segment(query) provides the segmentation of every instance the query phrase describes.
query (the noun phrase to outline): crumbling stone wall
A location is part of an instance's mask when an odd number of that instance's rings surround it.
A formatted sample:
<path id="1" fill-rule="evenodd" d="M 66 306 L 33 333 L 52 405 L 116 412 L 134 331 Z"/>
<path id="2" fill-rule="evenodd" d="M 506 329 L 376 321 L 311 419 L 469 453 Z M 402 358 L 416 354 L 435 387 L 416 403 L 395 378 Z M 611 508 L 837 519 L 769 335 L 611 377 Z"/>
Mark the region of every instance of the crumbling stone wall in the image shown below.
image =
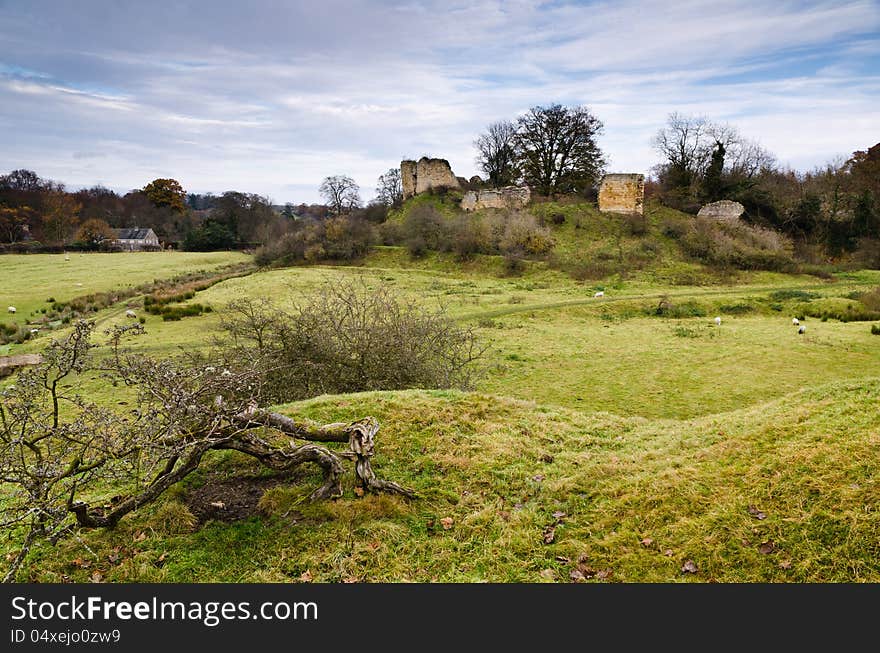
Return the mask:
<path id="1" fill-rule="evenodd" d="M 523 207 L 530 201 L 530 192 L 529 187 L 511 186 L 494 189 L 486 189 L 467 192 L 463 198 L 460 205 L 463 210 L 472 211 L 487 208 L 510 209 Z"/>
<path id="2" fill-rule="evenodd" d="M 598 198 L 600 211 L 642 215 L 644 200 L 644 174 L 608 174 L 603 177 Z"/>
<path id="3" fill-rule="evenodd" d="M 697 215 L 701 217 L 705 217 L 730 222 L 735 222 L 741 217 L 745 210 L 744 206 L 741 203 L 729 200 L 722 200 L 704 205 L 699 211 Z"/>
<path id="4" fill-rule="evenodd" d="M 460 188 L 460 183 L 452 171 L 449 162 L 445 159 L 422 157 L 419 161 L 405 160 L 401 162 L 401 175 L 404 199 L 427 191 L 433 188 Z"/>

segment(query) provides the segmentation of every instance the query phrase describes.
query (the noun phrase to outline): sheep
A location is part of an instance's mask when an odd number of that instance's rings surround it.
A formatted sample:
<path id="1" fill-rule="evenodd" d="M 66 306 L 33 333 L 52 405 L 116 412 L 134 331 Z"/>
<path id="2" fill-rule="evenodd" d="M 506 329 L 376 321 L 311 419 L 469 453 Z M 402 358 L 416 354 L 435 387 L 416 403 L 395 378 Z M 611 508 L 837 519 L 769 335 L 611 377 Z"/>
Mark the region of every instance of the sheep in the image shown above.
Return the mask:
<path id="1" fill-rule="evenodd" d="M 721 318 L 720 316 L 716 316 L 714 319 L 714 324 L 715 322 L 716 326 L 720 326 L 721 324 Z"/>
<path id="2" fill-rule="evenodd" d="M 599 298 L 604 297 L 604 291 L 598 291 L 594 294 L 594 298 Z"/>
<path id="3" fill-rule="evenodd" d="M 15 306 L 8 306 L 7 311 L 9 312 L 7 313 L 15 314 L 17 309 L 16 308 Z"/>
<path id="4" fill-rule="evenodd" d="M 65 252 L 65 256 L 64 260 L 66 261 L 70 261 L 70 255 L 66 253 Z"/>
<path id="5" fill-rule="evenodd" d="M 804 325 L 800 325 L 798 329 L 798 334 L 804 334 L 806 330 L 806 326 Z"/>
<path id="6" fill-rule="evenodd" d="M 137 317 L 136 313 L 132 310 L 128 309 L 130 310 L 126 310 L 125 315 L 126 317 L 131 318 L 135 318 Z"/>
<path id="7" fill-rule="evenodd" d="M 795 318 L 792 318 L 792 325 L 797 326 L 801 323 L 797 317 L 793 317 Z"/>

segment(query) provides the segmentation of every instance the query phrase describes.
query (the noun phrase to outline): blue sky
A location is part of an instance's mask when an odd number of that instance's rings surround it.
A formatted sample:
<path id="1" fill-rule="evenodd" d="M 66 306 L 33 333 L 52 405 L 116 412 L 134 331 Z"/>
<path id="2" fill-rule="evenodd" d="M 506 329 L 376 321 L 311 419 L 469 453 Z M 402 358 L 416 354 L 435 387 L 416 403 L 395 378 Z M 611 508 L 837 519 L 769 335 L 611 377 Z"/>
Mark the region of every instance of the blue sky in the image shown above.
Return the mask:
<path id="1" fill-rule="evenodd" d="M 668 2 L 543 2 L 523 1 L 282 2 L 277 0 L 164 2 L 0 0 L 0 172 L 24 167 L 74 188 L 101 184 L 123 192 L 160 177 L 174 177 L 193 192 L 249 191 L 267 195 L 277 203 L 318 201 L 317 187 L 325 175 L 349 174 L 361 185 L 364 199 L 372 197 L 377 177 L 405 157 L 432 155 L 448 158 L 458 176 L 476 174 L 472 141 L 489 122 L 516 116 L 534 104 L 586 104 L 606 125 L 600 141 L 614 172 L 647 172 L 658 160 L 650 141 L 672 110 L 730 123 L 796 169 L 808 169 L 880 142 L 880 2 L 863 0 L 823 2 Z"/>

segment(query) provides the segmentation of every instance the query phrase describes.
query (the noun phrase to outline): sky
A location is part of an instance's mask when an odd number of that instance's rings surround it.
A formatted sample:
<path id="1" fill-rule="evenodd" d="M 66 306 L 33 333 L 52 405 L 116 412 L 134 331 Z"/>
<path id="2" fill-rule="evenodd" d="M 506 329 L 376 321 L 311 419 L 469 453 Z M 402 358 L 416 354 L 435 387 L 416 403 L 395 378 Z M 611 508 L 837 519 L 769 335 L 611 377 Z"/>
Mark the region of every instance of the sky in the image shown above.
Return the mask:
<path id="1" fill-rule="evenodd" d="M 174 177 L 190 192 L 244 191 L 269 196 L 276 204 L 320 201 L 317 189 L 325 176 L 345 173 L 356 180 L 366 201 L 374 195 L 377 177 L 404 159 L 426 155 L 447 158 L 458 176 L 478 174 L 473 141 L 488 124 L 554 103 L 585 106 L 605 124 L 599 142 L 609 161 L 608 172 L 647 172 L 660 160 L 650 142 L 672 111 L 730 123 L 795 169 L 806 170 L 880 142 L 880 1 L 609 1 L 605 2 L 446 0 L 284 2 L 280 0 L 145 1 L 103 0 L 0 0 L 0 174 L 23 167 L 75 189 L 99 184 L 123 193 L 159 177 Z"/>

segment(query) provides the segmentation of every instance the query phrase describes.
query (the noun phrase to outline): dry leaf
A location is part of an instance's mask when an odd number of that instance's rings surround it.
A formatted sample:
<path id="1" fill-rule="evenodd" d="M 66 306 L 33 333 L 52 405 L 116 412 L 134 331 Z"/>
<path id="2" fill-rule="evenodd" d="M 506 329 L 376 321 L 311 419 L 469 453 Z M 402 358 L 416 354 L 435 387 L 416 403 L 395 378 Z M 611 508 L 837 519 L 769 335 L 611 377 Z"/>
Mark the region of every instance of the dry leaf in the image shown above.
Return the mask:
<path id="1" fill-rule="evenodd" d="M 359 497 L 363 497 L 364 496 L 364 492 L 363 488 L 359 487 L 355 487 L 354 490 L 354 494 Z"/>
<path id="2" fill-rule="evenodd" d="M 138 542 L 140 542 L 146 539 L 146 532 L 142 531 L 136 535 L 133 539 L 133 541 Z"/>
<path id="3" fill-rule="evenodd" d="M 540 458 L 541 461 L 547 463 L 552 463 L 554 462 L 554 458 L 552 455 L 548 454 L 542 454 Z"/>
<path id="4" fill-rule="evenodd" d="M 760 544 L 758 549 L 760 553 L 766 555 L 772 553 L 775 549 L 775 545 L 771 539 Z"/>
<path id="5" fill-rule="evenodd" d="M 307 570 L 301 574 L 300 579 L 302 582 L 306 582 L 307 583 L 312 582 L 312 575 L 310 571 L 311 570 Z"/>
<path id="6" fill-rule="evenodd" d="M 440 520 L 440 522 L 444 530 L 448 530 L 452 528 L 454 523 L 454 519 L 450 517 L 445 517 Z"/>
<path id="7" fill-rule="evenodd" d="M 571 562 L 570 558 L 567 557 L 562 555 L 558 555 L 554 558 L 557 562 L 566 563 L 566 564 Z"/>
<path id="8" fill-rule="evenodd" d="M 167 558 L 169 554 L 167 553 L 169 552 L 164 552 L 159 556 L 158 561 L 159 563 L 163 563 Z"/>
<path id="9" fill-rule="evenodd" d="M 545 478 L 546 477 L 542 474 L 538 474 L 532 477 L 533 481 L 538 483 L 542 482 Z"/>
<path id="10" fill-rule="evenodd" d="M 671 549 L 666 549 L 663 553 L 664 556 L 668 557 L 672 557 L 674 554 L 673 550 Z"/>
<path id="11" fill-rule="evenodd" d="M 120 557 L 118 553 L 115 551 L 108 555 L 108 560 L 111 564 L 115 564 L 119 561 Z"/>
<path id="12" fill-rule="evenodd" d="M 791 568 L 792 564 L 791 560 L 786 560 L 779 563 L 779 567 L 782 569 L 787 570 Z"/>
<path id="13" fill-rule="evenodd" d="M 551 581 L 556 580 L 556 572 L 552 569 L 549 568 L 542 570 L 539 574 L 540 577 L 546 580 L 550 580 Z"/>
<path id="14" fill-rule="evenodd" d="M 597 575 L 597 571 L 590 566 L 580 562 L 577 566 L 577 570 L 584 578 L 588 579 L 592 578 Z"/>
<path id="15" fill-rule="evenodd" d="M 343 579 L 343 583 L 348 584 L 352 584 L 360 582 L 359 578 L 355 576 L 350 576 Z"/>
<path id="16" fill-rule="evenodd" d="M 103 582 L 103 575 L 99 572 L 101 571 L 95 570 L 90 577 L 90 581 L 93 583 L 99 583 Z"/>
<path id="17" fill-rule="evenodd" d="M 585 579 L 584 573 L 576 569 L 575 570 L 571 570 L 569 575 L 570 579 L 574 582 L 583 582 Z"/>
<path id="18" fill-rule="evenodd" d="M 607 569 L 596 572 L 596 578 L 604 580 L 610 578 L 613 574 L 613 570 L 609 568 Z"/>
<path id="19" fill-rule="evenodd" d="M 646 537 L 641 540 L 641 544 L 646 547 L 650 547 L 653 543 L 653 539 L 649 537 Z"/>
<path id="20" fill-rule="evenodd" d="M 368 544 L 368 548 L 372 551 L 376 551 L 377 550 L 381 547 L 381 543 L 378 541 L 373 541 Z"/>
<path id="21" fill-rule="evenodd" d="M 556 529 L 555 526 L 546 526 L 543 532 L 543 542 L 546 544 L 551 544 L 555 539 L 555 533 Z"/>
<path id="22" fill-rule="evenodd" d="M 563 518 L 567 516 L 565 512 L 561 511 L 556 511 L 552 513 L 552 515 L 557 521 L 561 521 Z"/>
<path id="23" fill-rule="evenodd" d="M 210 505 L 216 508 L 220 509 L 224 509 L 225 507 L 225 503 L 221 501 L 217 501 L 215 502 L 210 502 Z"/>
<path id="24" fill-rule="evenodd" d="M 766 514 L 758 509 L 753 505 L 748 505 L 748 513 L 754 517 L 759 520 L 763 520 L 766 518 Z"/>
<path id="25" fill-rule="evenodd" d="M 505 521 L 509 521 L 510 519 L 510 513 L 505 511 L 499 511 L 499 516 Z"/>
<path id="26" fill-rule="evenodd" d="M 687 560 L 682 567 L 681 570 L 684 573 L 697 573 L 698 570 L 696 564 L 691 560 Z"/>

